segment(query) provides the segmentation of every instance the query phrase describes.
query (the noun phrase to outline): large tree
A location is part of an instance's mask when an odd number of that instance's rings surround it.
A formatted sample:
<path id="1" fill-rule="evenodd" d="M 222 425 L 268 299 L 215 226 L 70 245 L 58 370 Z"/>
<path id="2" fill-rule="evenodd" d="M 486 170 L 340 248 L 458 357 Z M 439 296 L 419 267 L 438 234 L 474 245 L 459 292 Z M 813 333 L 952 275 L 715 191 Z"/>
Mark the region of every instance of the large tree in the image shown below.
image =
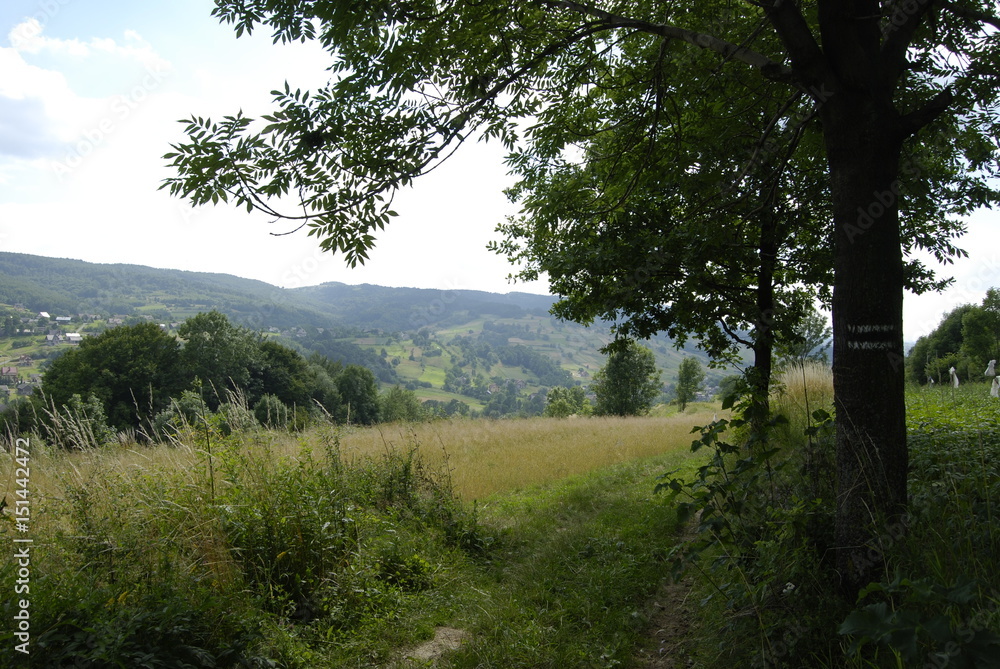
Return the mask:
<path id="1" fill-rule="evenodd" d="M 678 403 L 682 412 L 685 410 L 687 404 L 695 399 L 698 392 L 702 389 L 705 373 L 697 359 L 686 355 L 682 361 L 679 368 L 675 390 Z"/>
<path id="2" fill-rule="evenodd" d="M 325 249 L 340 250 L 351 265 L 365 260 L 377 230 L 390 220 L 392 194 L 445 159 L 468 137 L 498 138 L 509 148 L 545 146 L 545 136 L 569 110 L 595 118 L 610 116 L 615 104 L 684 110 L 678 91 L 690 98 L 698 92 L 676 84 L 707 68 L 729 71 L 753 85 L 774 85 L 813 103 L 809 116 L 776 113 L 774 128 L 817 122 L 818 152 L 826 171 L 832 224 L 828 232 L 834 279 L 832 297 L 838 465 L 838 561 L 848 593 L 876 574 L 879 536 L 905 510 L 907 457 L 903 403 L 902 292 L 907 280 L 906 236 L 933 238 L 930 230 L 912 230 L 899 202 L 933 185 L 928 164 L 901 159 L 919 132 L 947 174 L 931 200 L 944 204 L 937 211 L 960 213 L 997 199 L 984 179 L 996 172 L 998 20 L 990 3 L 973 0 L 765 0 L 761 2 L 502 0 L 433 2 L 426 0 L 363 3 L 327 0 L 217 0 L 215 14 L 242 33 L 267 25 L 279 41 L 318 39 L 332 55 L 331 85 L 312 94 L 288 89 L 276 91 L 277 108 L 260 129 L 240 113 L 218 122 L 194 117 L 186 127 L 191 140 L 167 155 L 178 172 L 166 185 L 197 204 L 223 200 L 302 223 Z M 631 43 L 653 42 L 664 56 L 656 75 L 664 83 L 655 97 L 626 95 L 630 80 L 615 78 Z M 738 185 L 746 155 L 734 155 L 731 171 Z M 678 129 L 700 126 L 698 116 L 686 112 Z M 622 90 L 622 97 L 591 95 L 599 87 Z M 760 139 L 760 152 L 768 153 L 766 132 Z M 712 56 L 672 59 L 676 53 Z"/>
<path id="3" fill-rule="evenodd" d="M 102 403 L 110 425 L 120 430 L 128 429 L 144 422 L 167 406 L 171 396 L 183 388 L 183 380 L 179 372 L 180 354 L 178 341 L 154 324 L 146 323 L 110 329 L 94 337 L 85 338 L 77 348 L 71 349 L 52 361 L 44 376 L 42 390 L 45 401 L 58 411 L 70 404 L 74 394 L 95 397 Z"/>
<path id="4" fill-rule="evenodd" d="M 181 363 L 186 377 L 199 379 L 207 393 L 206 399 L 213 410 L 228 399 L 228 392 L 237 389 L 245 390 L 254 400 L 261 394 L 259 389 L 250 388 L 255 370 L 263 367 L 259 348 L 260 336 L 246 328 L 232 324 L 224 314 L 214 311 L 200 313 L 185 320 L 178 329 L 178 335 L 184 343 L 181 353 Z"/>
<path id="5" fill-rule="evenodd" d="M 661 391 L 661 373 L 656 367 L 655 357 L 652 351 L 640 345 L 635 340 L 621 340 L 609 347 L 607 363 L 595 374 L 591 388 L 596 398 L 594 412 L 599 415 L 615 415 L 620 416 L 643 415 L 648 413 L 654 401 Z"/>

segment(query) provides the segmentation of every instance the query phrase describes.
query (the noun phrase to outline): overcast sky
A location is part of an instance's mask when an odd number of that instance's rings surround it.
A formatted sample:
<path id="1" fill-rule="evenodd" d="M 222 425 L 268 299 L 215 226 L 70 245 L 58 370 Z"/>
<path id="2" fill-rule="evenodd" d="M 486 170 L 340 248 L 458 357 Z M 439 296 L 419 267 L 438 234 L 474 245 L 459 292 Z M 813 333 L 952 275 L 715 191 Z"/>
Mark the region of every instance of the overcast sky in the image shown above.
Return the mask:
<path id="1" fill-rule="evenodd" d="M 287 287 L 334 281 L 445 289 L 547 292 L 546 284 L 509 284 L 510 264 L 485 249 L 497 223 L 515 211 L 501 192 L 508 183 L 499 148 L 481 145 L 466 147 L 444 167 L 401 194 L 393 207 L 401 215 L 385 230 L 365 267 L 350 270 L 339 258 L 319 253 L 315 239 L 302 233 L 277 237 L 269 233 L 290 229 L 263 216 L 224 206 L 193 209 L 156 188 L 168 174 L 161 156 L 183 137 L 177 120 L 193 115 L 218 117 L 241 109 L 252 117 L 271 110 L 269 92 L 288 81 L 294 87 L 314 87 L 326 81 L 327 56 L 312 44 L 272 45 L 269 33 L 241 37 L 209 16 L 213 3 L 207 0 L 34 0 L 3 0 L 0 17 L 0 250 L 101 262 L 123 262 L 168 268 L 229 273 Z M 980 302 L 987 288 L 1000 285 L 1000 241 L 991 211 L 975 216 L 963 244 L 972 257 L 949 269 L 959 283 L 949 294 L 906 299 L 905 338 L 910 341 L 934 328 L 944 313 L 961 303 Z"/>

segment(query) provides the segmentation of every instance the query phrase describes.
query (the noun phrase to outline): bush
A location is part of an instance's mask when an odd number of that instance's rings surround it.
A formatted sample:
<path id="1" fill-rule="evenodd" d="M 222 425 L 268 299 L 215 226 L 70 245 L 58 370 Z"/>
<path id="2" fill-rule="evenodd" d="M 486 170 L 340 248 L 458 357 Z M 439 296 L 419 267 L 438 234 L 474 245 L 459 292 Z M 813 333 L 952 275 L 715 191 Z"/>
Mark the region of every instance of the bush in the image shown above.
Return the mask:
<path id="1" fill-rule="evenodd" d="M 58 408 L 53 405 L 44 409 L 45 418 L 39 424 L 48 443 L 65 449 L 82 450 L 98 447 L 109 443 L 115 439 L 115 434 L 108 425 L 102 402 L 91 393 L 85 402 L 79 394 L 73 394 L 69 399 L 68 403 Z"/>
<path id="2" fill-rule="evenodd" d="M 184 390 L 179 399 L 171 398 L 168 408 L 154 416 L 152 423 L 153 435 L 156 440 L 165 440 L 175 437 L 182 432 L 191 428 L 204 428 L 205 424 L 213 415 L 198 391 Z"/>
<path id="3" fill-rule="evenodd" d="M 274 395 L 266 394 L 254 405 L 253 412 L 256 419 L 263 426 L 274 429 L 284 429 L 288 426 L 292 417 L 291 410 Z"/>

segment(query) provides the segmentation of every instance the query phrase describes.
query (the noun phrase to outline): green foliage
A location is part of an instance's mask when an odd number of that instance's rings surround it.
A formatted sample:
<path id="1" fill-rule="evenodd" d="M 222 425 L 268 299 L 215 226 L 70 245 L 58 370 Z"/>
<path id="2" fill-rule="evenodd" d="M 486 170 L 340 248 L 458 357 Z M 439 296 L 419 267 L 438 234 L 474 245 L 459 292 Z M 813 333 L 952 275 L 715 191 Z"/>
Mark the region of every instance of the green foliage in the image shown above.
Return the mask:
<path id="1" fill-rule="evenodd" d="M 931 388 L 908 392 L 908 417 L 911 458 L 909 513 L 899 523 L 882 525 L 867 553 L 884 577 L 859 591 L 857 602 L 844 602 L 837 590 L 838 577 L 831 560 L 834 537 L 834 470 L 830 416 L 824 408 L 815 409 L 808 424 L 794 415 L 790 424 L 808 425 L 805 435 L 789 435 L 782 421 L 770 427 L 763 440 L 742 420 L 722 421 L 703 427 L 692 449 L 713 448 L 710 458 L 691 478 L 667 474 L 656 489 L 678 504 L 679 518 L 695 519 L 698 537 L 673 552 L 675 570 L 698 561 L 706 608 L 700 620 L 707 651 L 719 665 L 756 666 L 892 667 L 920 666 L 991 667 L 998 649 L 996 602 L 1000 587 L 996 558 L 1000 553 L 1000 537 L 995 524 L 1000 464 L 1000 416 L 997 403 L 981 385 L 957 389 Z M 738 439 L 736 445 L 722 440 L 726 431 Z M 781 400 L 774 405 L 783 409 L 795 404 Z M 838 628 L 843 644 L 829 633 Z"/>
<path id="2" fill-rule="evenodd" d="M 103 403 L 109 425 L 121 430 L 143 422 L 165 408 L 173 395 L 181 390 L 179 342 L 152 323 L 111 329 L 95 337 L 84 339 L 79 346 L 68 351 L 51 363 L 44 376 L 42 390 L 47 402 L 59 407 L 68 404 L 74 394 L 93 396 Z"/>
<path id="3" fill-rule="evenodd" d="M 832 343 L 832 329 L 828 324 L 827 319 L 814 309 L 810 309 L 804 316 L 791 335 L 787 338 L 776 342 L 775 353 L 779 364 L 803 364 L 807 362 L 818 362 L 829 365 L 828 351 Z"/>
<path id="4" fill-rule="evenodd" d="M 68 404 L 58 409 L 47 410 L 49 420 L 42 426 L 49 443 L 65 448 L 81 450 L 106 445 L 114 439 L 115 435 L 108 425 L 102 403 L 91 393 L 85 402 L 79 394 L 73 394 Z"/>
<path id="5" fill-rule="evenodd" d="M 254 415 L 257 421 L 263 426 L 274 429 L 281 429 L 287 427 L 290 421 L 291 413 L 290 409 L 275 395 L 266 394 L 257 401 L 253 408 Z"/>
<path id="6" fill-rule="evenodd" d="M 677 383 L 675 387 L 676 398 L 682 413 L 689 402 L 693 401 L 702 388 L 704 381 L 705 373 L 697 359 L 690 357 L 685 357 L 682 361 L 678 372 Z"/>
<path id="7" fill-rule="evenodd" d="M 341 417 L 349 422 L 364 425 L 369 425 L 379 421 L 379 398 L 377 382 L 372 372 L 366 368 L 355 365 L 348 365 L 337 377 L 335 381 L 345 413 Z"/>
<path id="8" fill-rule="evenodd" d="M 186 379 L 200 379 L 207 393 L 206 400 L 213 409 L 223 402 L 226 392 L 240 388 L 248 388 L 253 369 L 261 367 L 259 336 L 247 329 L 232 325 L 226 316 L 216 310 L 195 315 L 184 322 L 178 330 L 178 335 L 184 342 L 180 357 Z"/>
<path id="9" fill-rule="evenodd" d="M 385 422 L 405 421 L 409 422 L 422 420 L 426 416 L 426 412 L 413 391 L 402 388 L 398 385 L 390 388 L 381 395 L 379 402 L 379 413 L 380 421 Z"/>
<path id="10" fill-rule="evenodd" d="M 383 458 L 342 461 L 334 434 L 323 433 L 317 438 L 323 454 L 314 456 L 307 444 L 291 459 L 278 458 L 261 432 L 214 437 L 215 469 L 187 462 L 191 451 L 182 443 L 161 450 L 138 467 L 116 461 L 126 452 L 90 451 L 87 465 L 58 472 L 65 495 L 46 506 L 46 550 L 32 555 L 31 610 L 31 661 L 44 667 L 260 668 L 283 666 L 335 666 L 364 657 L 384 667 L 395 644 L 401 645 L 398 622 L 420 620 L 430 606 L 435 617 L 454 615 L 450 582 L 491 550 L 493 536 L 451 492 L 447 478 L 425 467 L 414 453 L 387 452 Z M 0 631 L 0 664 L 13 653 L 13 632 Z M 0 561 L 0 577 L 13 578 L 17 563 Z M 0 610 L 13 618 L 15 600 L 4 598 Z M 219 479 L 210 503 L 211 477 Z M 188 466 L 171 463 L 174 453 Z"/>
<path id="11" fill-rule="evenodd" d="M 839 613 L 847 611 L 829 591 L 836 578 L 828 553 L 833 541 L 833 481 L 828 478 L 820 489 L 803 486 L 809 466 L 816 465 L 793 448 L 783 448 L 770 437 L 782 418 L 776 418 L 766 425 L 764 434 L 751 432 L 751 424 L 742 419 L 720 420 L 694 430 L 700 433 L 691 450 L 712 449 L 707 462 L 690 478 L 679 478 L 672 472 L 665 475 L 655 489 L 677 505 L 679 521 L 694 520 L 697 536 L 670 552 L 676 576 L 697 562 L 703 578 L 706 612 L 701 616 L 705 630 L 713 641 L 709 650 L 720 663 L 736 663 L 740 666 L 799 666 L 815 652 L 817 657 L 833 653 L 836 645 L 825 632 Z M 813 418 L 823 427 L 815 429 L 813 437 L 823 442 L 826 459 L 832 458 L 829 416 L 820 409 Z M 727 431 L 739 440 L 735 444 L 722 440 Z"/>
<path id="12" fill-rule="evenodd" d="M 247 580 L 280 612 L 285 606 L 309 607 L 328 575 L 342 568 L 357 549 L 358 539 L 337 462 L 322 464 L 307 455 L 296 464 L 268 473 L 260 468 L 266 464 L 237 452 L 228 452 L 220 458 L 220 471 L 227 484 L 219 500 L 222 528 Z M 269 481 L 270 494 L 256 495 L 265 479 Z"/>
<path id="13" fill-rule="evenodd" d="M 743 375 L 734 374 L 725 377 L 721 379 L 718 386 L 719 390 L 717 398 L 722 401 L 725 406 L 733 406 L 746 392 L 746 383 Z"/>
<path id="14" fill-rule="evenodd" d="M 32 599 L 32 621 L 39 626 L 39 633 L 32 638 L 30 656 L 39 666 L 96 669 L 103 667 L 124 666 L 145 669 L 172 669 L 178 667 L 197 669 L 212 669 L 252 667 L 262 669 L 274 667 L 274 663 L 249 649 L 259 640 L 249 621 L 239 621 L 228 615 L 233 602 L 207 590 L 190 593 L 194 598 L 167 591 L 130 592 L 90 583 L 86 589 L 70 582 L 61 582 L 62 593 L 52 593 L 44 582 Z M 10 609 L 10 600 L 3 608 Z"/>
<path id="15" fill-rule="evenodd" d="M 863 656 L 863 649 L 868 644 L 875 644 L 889 651 L 890 657 L 902 662 L 904 666 L 920 666 L 922 662 L 931 662 L 936 666 L 987 668 L 993 666 L 1000 655 L 1000 636 L 990 626 L 990 614 L 984 609 L 979 584 L 973 579 L 963 577 L 951 585 L 942 585 L 929 578 L 910 580 L 897 574 L 893 582 L 872 584 L 859 594 L 860 601 L 875 596 L 881 600 L 853 611 L 839 627 L 839 633 L 854 639 L 848 654 L 855 657 Z"/>
<path id="16" fill-rule="evenodd" d="M 552 417 L 567 417 L 573 415 L 589 415 L 592 411 L 590 403 L 583 388 L 579 386 L 574 386 L 570 388 L 558 387 L 550 389 L 547 395 L 544 415 Z"/>
<path id="17" fill-rule="evenodd" d="M 633 340 L 625 340 L 614 343 L 609 351 L 606 365 L 595 374 L 591 389 L 597 397 L 594 412 L 599 415 L 640 415 L 648 412 L 654 400 L 661 392 L 660 372 L 656 367 L 653 353 Z"/>
<path id="18" fill-rule="evenodd" d="M 172 399 L 169 407 L 155 416 L 152 421 L 153 436 L 158 439 L 168 439 L 179 434 L 184 430 L 193 428 L 198 429 L 204 427 L 208 418 L 212 413 L 208 406 L 202 397 L 201 393 L 193 390 L 186 390 L 181 392 L 179 399 Z"/>
<path id="19" fill-rule="evenodd" d="M 957 307 L 943 317 L 937 328 L 930 334 L 919 338 L 907 356 L 907 372 L 911 380 L 923 385 L 932 381 L 938 385 L 949 382 L 949 368 L 955 367 L 962 383 L 990 380 L 982 375 L 990 360 L 1000 360 L 1000 291 L 992 287 L 987 292 L 981 305 L 968 304 Z"/>
<path id="20" fill-rule="evenodd" d="M 228 401 L 223 403 L 219 406 L 214 418 L 216 426 L 224 436 L 228 436 L 235 432 L 245 433 L 251 432 L 259 425 L 254 412 L 246 405 L 245 398 L 237 394 Z"/>

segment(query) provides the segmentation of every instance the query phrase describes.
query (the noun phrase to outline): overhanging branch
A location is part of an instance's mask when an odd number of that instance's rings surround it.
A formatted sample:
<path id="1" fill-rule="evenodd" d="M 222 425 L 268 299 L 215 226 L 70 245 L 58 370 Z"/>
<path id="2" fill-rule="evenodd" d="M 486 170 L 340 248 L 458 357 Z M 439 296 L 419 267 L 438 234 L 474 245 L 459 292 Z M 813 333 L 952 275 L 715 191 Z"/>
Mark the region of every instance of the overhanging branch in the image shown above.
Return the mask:
<path id="1" fill-rule="evenodd" d="M 625 17 L 572 0 L 534 0 L 539 4 L 551 8 L 562 9 L 597 20 L 597 24 L 606 30 L 624 28 L 672 39 L 682 40 L 697 47 L 718 53 L 727 59 L 737 60 L 757 69 L 762 75 L 771 80 L 792 83 L 796 81 L 796 76 L 793 70 L 757 52 L 743 46 L 737 45 L 715 36 L 670 25 Z"/>
<path id="2" fill-rule="evenodd" d="M 900 125 L 905 138 L 911 136 L 930 123 L 948 108 L 954 98 L 951 87 L 947 87 L 936 95 L 922 107 L 900 118 Z"/>
<path id="3" fill-rule="evenodd" d="M 987 13 L 965 7 L 959 6 L 949 0 L 940 0 L 939 4 L 950 12 L 958 16 L 975 20 L 991 26 L 1000 31 L 1000 17 Z"/>

